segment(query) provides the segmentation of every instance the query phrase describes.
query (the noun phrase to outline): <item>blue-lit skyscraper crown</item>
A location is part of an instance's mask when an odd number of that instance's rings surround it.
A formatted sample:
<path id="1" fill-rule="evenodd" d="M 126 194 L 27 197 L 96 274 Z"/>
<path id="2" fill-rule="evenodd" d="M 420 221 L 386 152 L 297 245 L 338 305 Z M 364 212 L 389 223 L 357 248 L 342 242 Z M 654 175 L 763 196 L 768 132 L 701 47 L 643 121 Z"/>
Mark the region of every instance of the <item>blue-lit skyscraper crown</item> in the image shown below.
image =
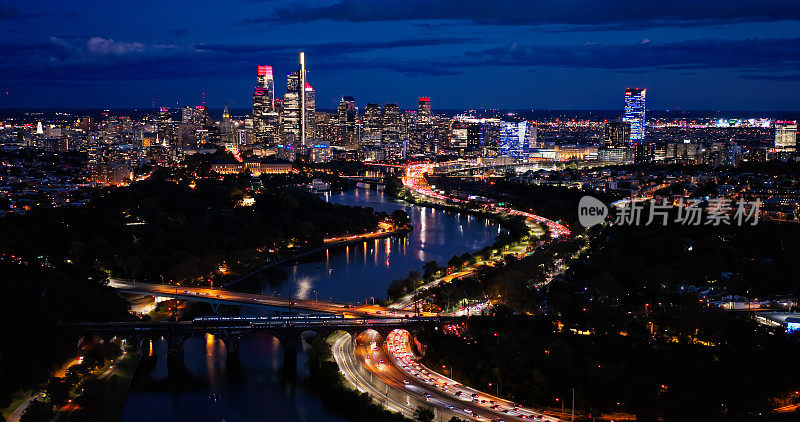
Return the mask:
<path id="1" fill-rule="evenodd" d="M 638 143 L 643 141 L 645 137 L 646 92 L 646 89 L 634 88 L 628 88 L 625 92 L 625 109 L 623 121 L 630 123 L 630 139 L 631 143 Z"/>

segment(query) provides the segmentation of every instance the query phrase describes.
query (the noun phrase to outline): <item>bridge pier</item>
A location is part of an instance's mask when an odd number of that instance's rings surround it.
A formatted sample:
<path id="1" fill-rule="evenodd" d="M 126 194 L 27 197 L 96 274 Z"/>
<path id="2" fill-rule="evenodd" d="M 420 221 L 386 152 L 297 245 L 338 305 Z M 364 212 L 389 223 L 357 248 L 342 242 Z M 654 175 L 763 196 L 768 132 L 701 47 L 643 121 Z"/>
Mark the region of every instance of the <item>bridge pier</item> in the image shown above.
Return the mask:
<path id="1" fill-rule="evenodd" d="M 298 349 L 299 340 L 297 335 L 289 334 L 280 340 L 283 347 L 283 372 L 287 374 L 293 374 L 297 371 Z"/>
<path id="2" fill-rule="evenodd" d="M 241 340 L 238 336 L 233 335 L 221 336 L 221 338 L 225 346 L 226 350 L 226 359 L 229 364 L 235 364 L 239 363 L 240 359 L 240 344 Z"/>
<path id="3" fill-rule="evenodd" d="M 168 362 L 182 362 L 184 357 L 184 353 L 183 342 L 181 339 L 171 338 L 167 338 L 166 341 L 167 341 L 168 351 L 167 356 Z"/>

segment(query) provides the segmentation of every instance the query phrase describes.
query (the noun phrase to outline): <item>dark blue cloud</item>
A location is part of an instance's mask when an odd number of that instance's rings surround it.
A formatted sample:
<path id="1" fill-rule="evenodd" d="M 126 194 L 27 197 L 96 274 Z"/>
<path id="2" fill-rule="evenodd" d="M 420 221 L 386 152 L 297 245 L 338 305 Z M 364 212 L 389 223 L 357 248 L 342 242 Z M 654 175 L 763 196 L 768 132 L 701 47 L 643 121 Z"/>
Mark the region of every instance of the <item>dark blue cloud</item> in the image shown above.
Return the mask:
<path id="1" fill-rule="evenodd" d="M 294 44 L 149 44 L 98 37 L 83 38 L 77 37 L 52 37 L 46 42 L 0 43 L 0 78 L 16 79 L 99 80 L 123 80 L 166 79 L 218 75 L 230 76 L 239 72 L 244 76 L 251 73 L 255 57 L 269 57 L 270 63 L 289 69 L 296 66 L 299 48 Z M 354 55 L 374 50 L 386 50 L 411 47 L 431 47 L 469 42 L 466 38 L 440 37 L 436 38 L 349 42 L 330 42 L 306 45 L 302 47 L 313 60 L 317 69 L 333 68 L 346 69 L 368 68 L 392 70 L 407 74 L 453 74 L 435 66 L 421 66 L 411 61 L 379 59 L 360 62 Z"/>
<path id="2" fill-rule="evenodd" d="M 668 43 L 660 43 L 643 40 L 636 44 L 610 44 L 588 43 L 581 45 L 569 45 L 513 44 L 507 47 L 467 52 L 465 58 L 451 61 L 449 66 L 471 66 L 480 65 L 503 66 L 561 66 L 583 68 L 622 69 L 651 69 L 655 68 L 674 69 L 700 68 L 711 69 L 761 69 L 765 71 L 800 69 L 800 38 L 785 39 L 749 39 L 737 40 L 699 39 Z"/>
<path id="3" fill-rule="evenodd" d="M 567 27 L 634 28 L 661 26 L 686 26 L 741 22 L 758 22 L 788 20 L 800 20 L 800 11 L 795 0 L 766 0 L 757 2 L 750 0 L 675 0 L 665 3 L 636 0 L 601 1 L 597 0 L 496 0 L 488 3 L 482 0 L 443 0 L 439 1 L 421 0 L 392 1 L 356 0 L 339 0 L 332 4 L 320 6 L 296 4 L 276 7 L 271 15 L 243 20 L 244 23 L 291 23 L 327 20 L 347 22 L 451 20 L 461 20 L 479 24 L 506 25 L 563 25 Z"/>

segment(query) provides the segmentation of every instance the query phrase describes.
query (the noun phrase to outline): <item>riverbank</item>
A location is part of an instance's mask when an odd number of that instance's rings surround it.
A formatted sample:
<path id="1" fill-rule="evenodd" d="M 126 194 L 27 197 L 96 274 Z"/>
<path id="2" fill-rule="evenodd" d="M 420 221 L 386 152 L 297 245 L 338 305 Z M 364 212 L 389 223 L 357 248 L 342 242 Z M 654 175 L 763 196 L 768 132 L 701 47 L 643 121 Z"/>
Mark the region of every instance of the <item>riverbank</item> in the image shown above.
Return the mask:
<path id="1" fill-rule="evenodd" d="M 353 244 L 360 243 L 365 241 L 406 235 L 413 230 L 413 225 L 406 225 L 389 230 L 382 229 L 377 231 L 359 235 L 346 236 L 337 238 L 325 239 L 323 246 L 294 254 L 290 256 L 277 259 L 264 266 L 252 271 L 239 279 L 228 282 L 222 285 L 222 289 L 228 289 L 259 273 L 279 266 L 294 261 L 335 248 L 344 247 Z"/>
<path id="2" fill-rule="evenodd" d="M 92 420 L 103 421 L 120 420 L 126 401 L 127 394 L 136 369 L 140 360 L 139 352 L 133 347 L 126 344 L 124 348 L 125 353 L 117 360 L 113 362 L 90 384 L 86 386 L 84 392 L 74 400 L 77 405 L 73 408 L 69 406 L 55 419 L 59 421 L 82 420 Z"/>

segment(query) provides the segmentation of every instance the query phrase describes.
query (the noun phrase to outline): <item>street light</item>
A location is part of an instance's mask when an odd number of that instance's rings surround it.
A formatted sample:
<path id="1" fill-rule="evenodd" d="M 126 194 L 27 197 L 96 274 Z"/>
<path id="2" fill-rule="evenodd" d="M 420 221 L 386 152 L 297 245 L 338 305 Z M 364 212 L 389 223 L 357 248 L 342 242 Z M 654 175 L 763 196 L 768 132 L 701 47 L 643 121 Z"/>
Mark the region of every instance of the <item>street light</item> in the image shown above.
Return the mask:
<path id="1" fill-rule="evenodd" d="M 453 369 L 452 364 L 450 367 L 450 376 L 452 379 Z M 446 365 L 442 365 L 442 368 L 445 372 L 447 367 Z"/>

